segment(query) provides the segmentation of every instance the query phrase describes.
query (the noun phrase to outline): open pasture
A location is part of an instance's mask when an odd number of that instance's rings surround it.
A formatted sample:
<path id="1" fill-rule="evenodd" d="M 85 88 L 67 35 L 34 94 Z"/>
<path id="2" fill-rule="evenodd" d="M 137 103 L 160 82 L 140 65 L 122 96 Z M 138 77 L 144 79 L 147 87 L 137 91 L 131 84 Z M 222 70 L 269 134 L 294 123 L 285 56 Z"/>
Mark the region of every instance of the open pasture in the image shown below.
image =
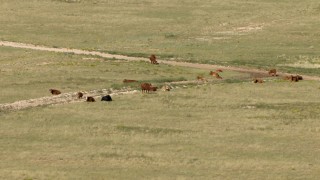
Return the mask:
<path id="1" fill-rule="evenodd" d="M 169 92 L 158 92 L 154 94 L 138 94 L 118 96 L 114 96 L 112 103 L 101 102 L 68 104 L 42 107 L 13 112 L 1 113 L 0 141 L 1 145 L 0 178 L 5 179 L 154 179 L 288 179 L 316 179 L 320 176 L 319 147 L 320 122 L 317 115 L 320 108 L 318 83 L 313 81 L 303 81 L 296 83 L 292 83 L 284 81 L 273 81 L 262 84 L 256 84 L 249 82 L 210 84 L 175 89 Z"/>
<path id="2" fill-rule="evenodd" d="M 1 0 L 0 13 L 1 28 L 0 33 L 0 39 L 4 40 L 51 46 L 104 51 L 114 53 L 146 57 L 154 53 L 160 56 L 161 58 L 204 63 L 262 68 L 276 67 L 283 71 L 297 73 L 319 75 L 318 69 L 320 62 L 319 43 L 320 45 L 319 30 L 320 1 L 316 0 L 292 1 L 282 0 L 278 1 L 262 0 L 227 0 L 223 1 L 217 0 L 186 1 L 178 0 L 146 0 L 142 1 L 126 0 L 31 0 L 26 1 L 16 0 Z"/>
<path id="3" fill-rule="evenodd" d="M 99 57 L 83 56 L 66 53 L 51 53 L 29 50 L 0 47 L 1 56 L 0 59 L 0 73 L 1 77 L 0 82 L 0 103 L 5 103 L 14 101 L 41 97 L 50 95 L 49 88 L 55 88 L 60 90 L 64 93 L 69 92 L 86 91 L 98 89 L 120 88 L 125 86 L 129 86 L 136 90 L 141 82 L 149 82 L 160 88 L 165 82 L 195 80 L 197 75 L 204 75 L 208 80 L 215 79 L 209 76 L 209 71 L 200 69 L 186 68 L 166 65 L 162 64 L 158 65 L 153 65 L 147 62 L 131 62 L 123 60 L 104 59 Z M 242 78 L 249 78 L 249 75 L 233 72 L 224 72 L 223 75 L 225 79 Z M 124 84 L 123 79 L 132 79 L 139 81 L 136 83 Z"/>
<path id="4" fill-rule="evenodd" d="M 273 179 L 320 179 L 320 118 L 320 85 L 318 81 L 304 80 L 292 83 L 279 77 L 263 77 L 264 83 L 252 84 L 253 74 L 226 71 L 219 73 L 224 79 L 216 79 L 209 75 L 209 70 L 174 66 L 164 64 L 154 65 L 144 61 L 127 61 L 66 53 L 44 52 L 0 46 L 0 104 L 52 95 L 48 89 L 54 88 L 66 93 L 99 89 L 118 89 L 129 86 L 133 89 L 139 89 L 140 82 L 148 82 L 160 87 L 167 82 L 184 81 L 195 81 L 198 75 L 206 78 L 209 82 L 174 84 L 175 88 L 168 92 L 158 91 L 147 94 L 140 93 L 112 96 L 113 102 L 84 102 L 49 105 L 15 111 L 0 111 L 0 179 L 21 179 L 25 180 L 46 179 Z M 148 57 L 154 53 L 160 59 L 253 68 L 265 70 L 275 68 L 281 72 L 319 76 L 320 58 L 319 18 L 320 4 L 318 0 L 278 0 L 228 0 L 224 1 L 216 0 L 187 1 L 179 0 L 146 0 L 142 1 L 122 0 L 0 0 L 0 40 L 26 43 L 56 48 L 60 47 L 99 51 L 138 57 Z M 132 84 L 123 84 L 124 78 L 140 81 Z"/>

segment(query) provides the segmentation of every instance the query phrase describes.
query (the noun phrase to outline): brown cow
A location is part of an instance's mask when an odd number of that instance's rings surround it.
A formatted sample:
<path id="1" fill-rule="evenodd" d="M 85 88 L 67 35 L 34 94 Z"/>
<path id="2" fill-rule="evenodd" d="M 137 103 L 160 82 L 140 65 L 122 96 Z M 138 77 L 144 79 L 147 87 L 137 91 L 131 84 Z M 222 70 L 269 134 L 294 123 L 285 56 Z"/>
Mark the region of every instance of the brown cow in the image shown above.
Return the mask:
<path id="1" fill-rule="evenodd" d="M 58 90 L 54 89 L 49 89 L 49 91 L 50 91 L 52 95 L 58 95 L 62 93 Z"/>
<path id="2" fill-rule="evenodd" d="M 95 99 L 93 98 L 94 97 L 88 96 L 86 101 L 89 102 L 95 102 Z"/>
<path id="3" fill-rule="evenodd" d="M 277 73 L 276 69 L 270 69 L 268 72 L 269 75 L 273 76 L 277 76 L 277 74 L 275 73 Z"/>
<path id="4" fill-rule="evenodd" d="M 141 86 L 142 93 L 147 92 L 149 92 L 151 85 L 150 83 L 143 83 L 139 86 Z"/>
<path id="5" fill-rule="evenodd" d="M 153 53 L 149 58 L 151 62 L 151 64 L 160 64 L 156 61 L 156 57 Z"/>
<path id="6" fill-rule="evenodd" d="M 255 78 L 253 82 L 256 83 L 264 83 L 264 81 L 262 79 L 258 78 L 256 78 L 256 80 Z"/>
<path id="7" fill-rule="evenodd" d="M 78 99 L 81 99 L 83 97 L 83 93 L 81 92 L 79 92 L 77 93 Z"/>
<path id="8" fill-rule="evenodd" d="M 299 81 L 299 77 L 297 76 L 291 75 L 291 79 L 290 77 L 291 82 L 298 82 Z"/>
<path id="9" fill-rule="evenodd" d="M 136 82 L 138 81 L 134 80 L 125 79 L 124 78 L 123 83 L 129 83 Z"/>
<path id="10" fill-rule="evenodd" d="M 197 80 L 199 81 L 206 82 L 208 81 L 202 76 L 197 76 Z"/>
<path id="11" fill-rule="evenodd" d="M 222 79 L 222 77 L 216 72 L 210 71 L 209 75 L 216 77 L 218 79 Z"/>
<path id="12" fill-rule="evenodd" d="M 299 75 L 293 76 L 295 75 L 291 75 L 289 76 L 285 76 L 285 78 L 283 79 L 290 80 L 292 82 L 298 82 L 299 80 L 303 80 L 303 77 Z"/>
<path id="13" fill-rule="evenodd" d="M 216 72 L 223 72 L 223 70 L 221 69 L 217 69 Z"/>
<path id="14" fill-rule="evenodd" d="M 157 89 L 157 87 L 153 87 L 150 83 L 142 83 L 141 86 L 142 93 L 145 93 L 143 92 L 149 93 L 149 91 L 156 91 Z"/>

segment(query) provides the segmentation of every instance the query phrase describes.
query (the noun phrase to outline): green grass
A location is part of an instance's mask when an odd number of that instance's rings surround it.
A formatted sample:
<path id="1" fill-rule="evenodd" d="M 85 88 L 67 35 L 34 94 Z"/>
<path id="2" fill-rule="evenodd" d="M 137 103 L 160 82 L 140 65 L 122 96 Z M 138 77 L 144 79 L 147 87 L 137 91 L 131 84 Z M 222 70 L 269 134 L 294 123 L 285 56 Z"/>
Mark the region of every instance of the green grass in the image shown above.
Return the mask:
<path id="1" fill-rule="evenodd" d="M 166 82 L 189 80 L 195 80 L 197 75 L 204 74 L 208 79 L 210 78 L 207 70 L 177 67 L 162 64 L 158 65 L 153 65 L 147 62 L 135 62 L 108 60 L 102 58 L 81 56 L 72 54 L 40 52 L 31 50 L 26 50 L 4 47 L 0 47 L 1 56 L 0 59 L 0 95 L 1 93 L 0 102 L 2 103 L 25 99 L 41 97 L 50 95 L 49 88 L 55 88 L 65 92 L 72 92 L 114 88 L 119 89 L 125 86 L 130 86 L 133 88 L 140 89 L 140 82 L 148 82 L 160 87 Z M 226 78 L 230 78 L 241 75 L 247 77 L 239 73 L 231 72 L 227 72 L 222 75 Z M 140 81 L 136 83 L 124 84 L 122 79 L 132 79 Z"/>
<path id="2" fill-rule="evenodd" d="M 159 91 L 155 93 L 114 96 L 112 102 L 79 103 L 52 105 L 15 111 L 0 112 L 0 179 L 316 179 L 320 178 L 319 133 L 320 85 L 315 81 L 303 81 L 293 83 L 275 78 L 266 79 L 265 84 L 250 83 L 250 75 L 227 71 L 221 73 L 223 80 L 214 80 L 202 85 L 194 84 L 179 85 L 169 92 Z M 319 23 L 320 3 L 315 0 L 298 1 L 279 0 L 229 0 L 223 1 L 213 0 L 191 1 L 173 0 L 145 0 L 140 2 L 131 0 L 32 0 L 28 1 L 10 0 L 0 0 L 0 40 L 4 40 L 44 45 L 51 47 L 66 47 L 143 57 L 155 54 L 160 58 L 179 61 L 252 67 L 266 69 L 273 67 L 285 72 L 318 75 L 319 56 Z M 149 82 L 159 87 L 168 81 L 194 80 L 199 74 L 211 80 L 207 70 L 196 69 L 143 62 L 132 62 L 66 53 L 43 52 L 5 47 L 0 47 L 0 104 L 50 95 L 48 89 L 56 88 L 64 92 L 74 92 L 86 90 L 130 87 L 138 89 L 140 82 Z M 122 83 L 122 79 L 134 79 L 140 81 L 129 85 Z"/>
<path id="3" fill-rule="evenodd" d="M 155 94 L 141 94 L 117 96 L 113 97 L 114 101 L 110 103 L 101 102 L 91 103 L 84 102 L 72 104 L 50 106 L 0 114 L 1 121 L 0 136 L 1 149 L 0 175 L 2 179 L 101 179 L 109 178 L 116 179 L 175 179 L 179 178 L 194 179 L 318 179 L 320 167 L 318 148 L 319 144 L 319 120 L 317 115 L 320 107 L 319 98 L 319 84 L 312 81 L 302 81 L 298 83 L 291 83 L 283 81 L 260 84 L 254 84 L 249 82 L 220 84 L 210 84 L 203 86 L 193 86 L 186 88 L 175 89 L 169 92 L 159 92 Z"/>
<path id="4" fill-rule="evenodd" d="M 277 67 L 283 71 L 291 71 L 290 67 L 282 64 L 292 64 L 300 61 L 294 57 L 302 56 L 319 59 L 319 30 L 320 25 L 318 20 L 320 3 L 316 0 L 295 1 L 279 0 L 281 1 L 253 0 L 244 1 L 240 0 L 213 1 L 209 0 L 196 1 L 166 0 L 162 1 L 148 0 L 137 2 L 130 0 L 117 1 L 113 0 L 75 1 L 45 0 L 41 1 L 34 0 L 22 2 L 18 0 L 1 0 L 0 17 L 2 24 L 0 32 L 0 39 L 21 42 L 45 45 L 52 47 L 67 47 L 100 51 L 126 55 L 147 57 L 151 54 L 156 54 L 161 58 L 166 58 L 178 60 L 206 63 L 263 68 Z M 298 67 L 294 72 L 319 75 L 319 72 L 303 67 Z M 315 63 L 319 66 L 319 60 Z"/>

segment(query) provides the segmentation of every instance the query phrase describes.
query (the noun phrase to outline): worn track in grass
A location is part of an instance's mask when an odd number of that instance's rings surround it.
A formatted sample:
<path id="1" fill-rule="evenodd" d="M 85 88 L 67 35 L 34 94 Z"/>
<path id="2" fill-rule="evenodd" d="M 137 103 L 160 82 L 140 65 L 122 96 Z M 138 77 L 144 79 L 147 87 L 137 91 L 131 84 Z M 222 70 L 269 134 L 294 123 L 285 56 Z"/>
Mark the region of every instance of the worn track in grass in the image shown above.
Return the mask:
<path id="1" fill-rule="evenodd" d="M 71 103 L 84 102 L 86 101 L 86 97 L 91 96 L 95 98 L 95 99 L 99 101 L 101 96 L 109 95 L 113 96 L 130 94 L 141 93 L 141 91 L 125 88 L 119 90 L 109 89 L 92 90 L 85 93 L 84 97 L 80 99 L 77 98 L 77 93 L 79 92 L 75 92 L 63 93 L 59 95 L 54 95 L 43 97 L 31 99 L 16 101 L 12 103 L 8 103 L 0 104 L 0 112 L 5 112 L 12 111 L 21 110 L 29 108 L 42 106 L 53 105 Z M 175 82 L 165 83 L 166 84 L 173 88 L 172 84 L 173 85 L 194 84 L 204 84 L 205 82 L 198 81 L 194 80 L 195 81 L 179 81 Z"/>
<path id="2" fill-rule="evenodd" d="M 0 104 L 0 111 L 11 111 L 24 109 L 28 108 L 48 105 L 70 103 L 86 101 L 83 99 L 78 100 L 76 96 L 77 92 L 72 92 L 70 93 L 64 93 L 57 96 L 49 96 L 40 98 L 25 100 L 18 101 L 11 103 Z M 132 61 L 149 61 L 149 59 L 141 57 L 132 57 L 121 55 L 117 55 L 105 53 L 94 51 L 90 51 L 74 49 L 60 48 L 54 48 L 42 46 L 38 46 L 29 44 L 5 41 L 0 41 L 0 45 L 9 47 L 29 49 L 44 51 L 58 52 L 63 53 L 72 53 L 82 55 L 87 55 L 98 56 L 106 58 L 111 58 Z M 221 69 L 247 73 L 251 74 L 254 77 L 267 77 L 267 71 L 263 70 L 234 67 L 213 65 L 207 64 L 203 64 L 184 62 L 171 61 L 163 60 L 158 60 L 159 63 L 168 64 L 168 65 L 195 68 L 211 70 L 216 69 Z M 111 90 L 103 89 L 101 90 L 93 90 L 86 93 L 86 94 L 97 98 L 103 95 L 109 94 L 111 95 L 130 94 L 140 92 L 136 90 L 121 89 L 123 90 Z M 310 76 L 303 75 L 304 79 L 309 80 L 320 80 L 320 77 Z M 177 84 L 192 83 L 199 83 L 196 81 L 187 81 L 183 82 L 176 82 Z M 287 73 L 277 73 L 281 76 L 290 75 Z"/>
<path id="3" fill-rule="evenodd" d="M 31 99 L 18 101 L 11 103 L 0 104 L 0 112 L 11 111 L 20 110 L 35 107 L 50 105 L 59 104 L 73 103 L 80 102 L 85 102 L 87 96 L 91 96 L 95 98 L 96 100 L 100 100 L 99 97 L 103 96 L 108 94 L 112 96 L 116 95 L 131 94 L 139 92 L 140 91 L 127 89 L 118 90 L 106 89 L 103 89 L 99 90 L 93 90 L 85 93 L 85 94 L 84 98 L 80 99 L 77 98 L 77 92 L 63 93 L 59 95 L 42 97 L 40 98 Z"/>
<path id="4" fill-rule="evenodd" d="M 100 57 L 117 59 L 132 61 L 149 61 L 149 59 L 148 58 L 138 57 L 133 57 L 122 55 L 118 55 L 106 53 L 95 51 L 89 51 L 76 49 L 60 48 L 55 48 L 51 47 L 41 46 L 30 44 L 14 42 L 6 41 L 0 41 L 0 45 L 3 46 L 18 48 L 30 49 L 43 51 L 47 51 L 65 53 L 72 53 L 81 55 L 85 55 L 100 56 Z M 192 63 L 188 62 L 183 62 L 163 60 L 158 60 L 159 63 L 166 64 L 174 66 L 178 66 L 195 68 L 211 70 L 216 69 L 221 69 L 234 71 L 253 74 L 255 76 L 264 76 L 267 74 L 267 70 L 253 69 L 239 67 L 223 66 L 207 64 Z M 304 79 L 309 80 L 315 80 L 320 81 L 320 77 L 303 75 Z M 280 76 L 285 76 L 291 74 L 278 72 L 277 74 Z"/>

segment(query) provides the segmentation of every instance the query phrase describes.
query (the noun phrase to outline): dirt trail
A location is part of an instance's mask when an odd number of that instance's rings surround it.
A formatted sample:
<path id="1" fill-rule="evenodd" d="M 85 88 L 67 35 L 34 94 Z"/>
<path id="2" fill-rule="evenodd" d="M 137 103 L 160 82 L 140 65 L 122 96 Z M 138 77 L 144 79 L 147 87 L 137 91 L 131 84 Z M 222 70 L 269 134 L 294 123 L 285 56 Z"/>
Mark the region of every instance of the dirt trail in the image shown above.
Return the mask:
<path id="1" fill-rule="evenodd" d="M 123 55 L 119 55 L 104 53 L 96 51 L 89 51 L 76 49 L 60 48 L 54 48 L 29 44 L 15 42 L 5 41 L 0 41 L 0 45 L 3 46 L 18 48 L 30 49 L 44 51 L 58 52 L 65 53 L 72 53 L 81 55 L 89 55 L 98 56 L 106 58 L 110 58 L 126 60 L 131 61 L 149 61 L 149 59 L 148 58 L 138 57 L 131 57 Z M 174 66 L 178 66 L 195 68 L 212 70 L 217 69 L 221 69 L 235 71 L 239 72 L 250 73 L 258 76 L 261 75 L 267 75 L 267 70 L 253 69 L 239 67 L 221 66 L 217 65 L 203 64 L 184 62 L 171 61 L 163 60 L 158 60 L 159 63 L 166 64 Z M 304 79 L 309 80 L 315 80 L 320 81 L 320 77 L 303 75 Z M 282 73 L 280 71 L 277 75 L 282 76 L 291 75 L 287 73 Z"/>
<path id="2" fill-rule="evenodd" d="M 82 55 L 87 55 L 98 56 L 106 58 L 112 58 L 121 60 L 136 61 L 149 61 L 149 58 L 137 57 L 132 57 L 121 55 L 117 55 L 105 53 L 94 51 L 89 51 L 76 49 L 60 48 L 54 48 L 29 44 L 13 42 L 5 41 L 0 41 L 0 45 L 9 47 L 29 49 L 35 50 L 56 52 L 65 53 L 72 53 Z M 68 103 L 81 102 L 85 100 L 78 100 L 76 97 L 76 93 L 72 92 L 70 93 L 66 93 L 56 96 L 51 96 L 34 99 L 25 100 L 19 101 L 12 103 L 0 104 L 0 112 L 3 111 L 18 110 L 27 108 L 47 105 Z M 224 66 L 213 65 L 207 64 L 203 64 L 184 62 L 161 60 L 157 61 L 162 64 L 166 64 L 174 66 L 178 66 L 211 70 L 219 69 L 228 70 L 246 73 L 250 73 L 254 77 L 264 77 L 268 76 L 266 70 L 253 69 L 236 67 Z M 117 90 L 113 92 L 109 90 L 103 89 L 101 90 L 93 90 L 87 93 L 92 96 L 96 97 L 107 94 L 114 95 L 135 93 L 139 91 L 133 90 Z M 303 75 L 303 78 L 307 80 L 315 80 L 320 81 L 320 77 Z M 279 71 L 278 76 L 284 76 L 291 74 L 285 73 L 280 73 Z M 196 81 L 191 83 L 197 83 Z M 185 81 L 181 83 L 186 83 Z"/>
<path id="3" fill-rule="evenodd" d="M 47 51 L 55 52 L 68 53 L 72 53 L 82 55 L 87 55 L 98 56 L 102 57 L 107 58 L 121 59 L 134 61 L 141 60 L 147 60 L 146 58 L 142 58 L 130 57 L 122 55 L 117 55 L 105 53 L 94 51 L 89 51 L 76 49 L 60 48 L 47 47 L 43 46 L 39 46 L 31 44 L 20 43 L 14 42 L 4 41 L 0 41 L 0 45 L 3 46 L 18 48 L 30 49 L 34 50 Z"/>
<path id="4" fill-rule="evenodd" d="M 8 103 L 0 104 L 0 112 L 4 112 L 20 110 L 29 108 L 49 105 L 53 105 L 70 103 L 85 102 L 87 96 L 91 96 L 93 97 L 98 101 L 100 101 L 100 97 L 107 95 L 115 96 L 118 95 L 125 95 L 130 94 L 141 93 L 141 91 L 135 90 L 133 90 L 129 88 L 123 88 L 119 90 L 108 89 L 94 90 L 93 90 L 86 92 L 84 92 L 84 96 L 82 99 L 78 99 L 77 96 L 78 92 L 61 93 L 63 94 L 53 96 L 53 95 L 49 96 L 31 99 L 25 100 L 16 101 L 12 103 Z M 172 89 L 178 87 L 173 87 L 173 85 L 195 84 L 205 84 L 205 82 L 198 81 L 194 80 L 195 81 L 179 81 L 175 82 L 165 83 L 167 85 Z"/>

